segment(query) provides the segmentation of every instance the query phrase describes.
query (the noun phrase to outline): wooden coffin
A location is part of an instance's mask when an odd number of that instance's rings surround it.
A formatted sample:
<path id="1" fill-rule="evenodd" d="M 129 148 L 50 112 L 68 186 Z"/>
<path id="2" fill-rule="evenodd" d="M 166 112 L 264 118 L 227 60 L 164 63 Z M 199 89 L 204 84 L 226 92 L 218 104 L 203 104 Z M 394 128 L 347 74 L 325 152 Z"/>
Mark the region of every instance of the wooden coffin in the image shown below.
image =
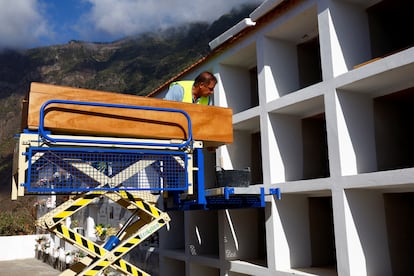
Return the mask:
<path id="1" fill-rule="evenodd" d="M 165 112 L 149 110 L 95 106 L 59 104 L 54 103 L 46 106 L 44 114 L 44 128 L 55 134 L 86 135 L 117 137 L 168 139 L 188 139 L 188 121 L 185 116 L 177 112 Z M 37 130 L 39 126 L 41 106 L 50 100 L 65 100 L 87 102 L 94 102 L 134 106 L 142 106 L 186 111 L 191 119 L 193 139 L 204 142 L 205 147 L 224 145 L 233 142 L 232 109 L 213 106 L 206 106 L 165 100 L 161 99 L 115 93 L 37 83 L 32 83 L 28 94 L 27 123 L 28 130 Z"/>

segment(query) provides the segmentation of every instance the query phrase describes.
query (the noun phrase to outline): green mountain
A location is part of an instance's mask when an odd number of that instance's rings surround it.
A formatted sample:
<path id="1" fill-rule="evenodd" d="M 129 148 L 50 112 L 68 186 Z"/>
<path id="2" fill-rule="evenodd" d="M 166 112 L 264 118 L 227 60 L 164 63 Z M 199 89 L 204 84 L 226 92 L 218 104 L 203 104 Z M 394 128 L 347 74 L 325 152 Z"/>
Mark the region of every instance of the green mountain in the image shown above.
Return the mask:
<path id="1" fill-rule="evenodd" d="M 14 136 L 20 132 L 21 112 L 21 102 L 28 91 L 31 82 L 40 82 L 68 86 L 139 95 L 146 95 L 154 89 L 193 63 L 209 53 L 208 43 L 213 39 L 249 15 L 256 6 L 244 5 L 222 16 L 212 23 L 196 22 L 183 26 L 179 26 L 158 32 L 147 33 L 134 37 L 130 37 L 110 43 L 95 43 L 79 41 L 71 41 L 66 44 L 31 49 L 23 51 L 4 50 L 0 52 L 0 195 L 9 198 L 12 160 L 12 155 L 15 143 Z M 8 204 L 0 198 L 0 211 Z"/>

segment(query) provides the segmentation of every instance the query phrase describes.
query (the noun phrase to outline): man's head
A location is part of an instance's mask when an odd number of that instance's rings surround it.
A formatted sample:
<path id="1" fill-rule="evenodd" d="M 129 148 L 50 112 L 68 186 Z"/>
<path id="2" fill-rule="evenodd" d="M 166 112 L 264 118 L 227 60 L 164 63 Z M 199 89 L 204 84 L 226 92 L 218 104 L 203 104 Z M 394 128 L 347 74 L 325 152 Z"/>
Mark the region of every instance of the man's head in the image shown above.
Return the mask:
<path id="1" fill-rule="evenodd" d="M 207 71 L 200 73 L 195 79 L 193 86 L 194 87 L 193 92 L 196 97 L 205 97 L 210 95 L 213 94 L 215 85 L 217 84 L 217 80 L 215 76 L 211 73 Z"/>

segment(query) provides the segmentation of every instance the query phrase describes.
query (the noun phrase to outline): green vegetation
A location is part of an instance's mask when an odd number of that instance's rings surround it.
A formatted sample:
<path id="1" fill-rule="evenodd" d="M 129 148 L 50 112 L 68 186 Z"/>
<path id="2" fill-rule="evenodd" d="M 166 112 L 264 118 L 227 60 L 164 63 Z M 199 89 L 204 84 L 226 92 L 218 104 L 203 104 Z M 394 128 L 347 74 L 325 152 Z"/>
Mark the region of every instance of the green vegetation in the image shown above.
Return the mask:
<path id="1" fill-rule="evenodd" d="M 31 234 L 35 234 L 36 230 L 35 225 L 35 208 L 32 203 L 34 198 L 30 198 L 28 201 L 26 197 L 25 201 L 14 201 L 11 203 L 4 200 L 0 201 L 2 205 L 5 204 L 9 204 L 9 210 L 5 210 L 0 212 L 0 236 L 23 235 Z"/>

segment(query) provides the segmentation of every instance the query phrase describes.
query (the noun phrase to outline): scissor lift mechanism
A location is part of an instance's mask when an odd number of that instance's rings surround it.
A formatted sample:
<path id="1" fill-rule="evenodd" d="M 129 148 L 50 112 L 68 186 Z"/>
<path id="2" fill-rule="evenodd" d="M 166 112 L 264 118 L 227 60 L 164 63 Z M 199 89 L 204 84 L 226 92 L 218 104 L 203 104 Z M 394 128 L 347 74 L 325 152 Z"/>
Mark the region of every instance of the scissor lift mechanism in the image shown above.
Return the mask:
<path id="1" fill-rule="evenodd" d="M 260 207 L 264 206 L 264 188 L 253 192 L 255 196 L 239 197 L 233 197 L 236 188 L 227 188 L 215 189 L 205 192 L 204 181 L 202 142 L 193 141 L 190 116 L 183 111 L 173 109 L 61 100 L 50 100 L 41 107 L 38 133 L 26 131 L 19 136 L 19 143 L 15 153 L 12 189 L 12 199 L 29 194 L 45 195 L 54 194 L 62 194 L 71 195 L 70 199 L 41 217 L 36 222 L 38 226 L 69 242 L 88 255 L 61 273 L 61 275 L 95 275 L 110 266 L 127 275 L 150 275 L 122 259 L 127 253 L 170 221 L 169 215 L 154 206 L 159 195 L 173 199 L 173 207 L 181 209 L 206 208 L 222 208 L 234 206 Z M 186 140 L 134 139 L 61 135 L 55 135 L 44 129 L 45 109 L 52 104 L 97 106 L 180 113 L 188 120 L 188 136 Z M 66 226 L 65 220 L 90 204 L 103 197 L 108 198 L 131 212 L 131 217 L 117 234 L 110 237 L 106 243 L 101 245 L 90 240 Z M 194 194 L 193 183 L 194 178 L 198 185 L 197 190 Z M 280 197 L 279 189 L 268 191 Z M 196 177 L 192 174 L 197 171 Z"/>

